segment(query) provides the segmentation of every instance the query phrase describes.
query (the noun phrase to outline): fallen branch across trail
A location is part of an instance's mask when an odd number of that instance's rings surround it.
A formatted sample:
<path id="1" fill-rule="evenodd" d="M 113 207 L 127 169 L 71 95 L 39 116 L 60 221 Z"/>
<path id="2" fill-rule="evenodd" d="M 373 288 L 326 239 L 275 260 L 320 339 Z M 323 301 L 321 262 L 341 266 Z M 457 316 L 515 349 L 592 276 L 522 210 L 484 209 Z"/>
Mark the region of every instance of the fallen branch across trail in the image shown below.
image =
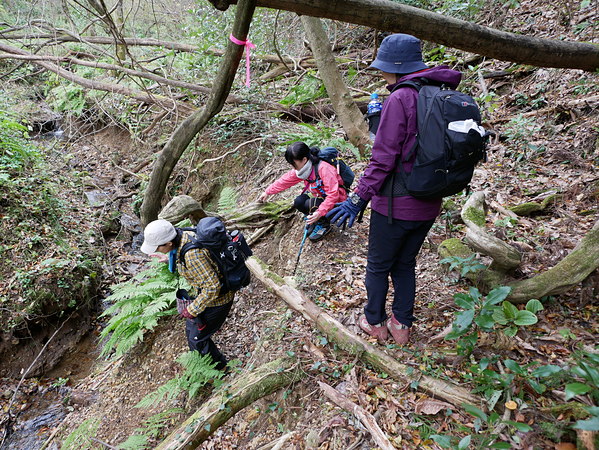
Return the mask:
<path id="1" fill-rule="evenodd" d="M 395 379 L 407 382 L 416 382 L 419 389 L 432 396 L 444 399 L 454 405 L 459 406 L 466 404 L 484 407 L 482 400 L 466 389 L 449 382 L 425 375 L 412 367 L 400 363 L 395 359 L 366 341 L 348 329 L 342 324 L 320 308 L 313 302 L 306 298 L 302 292 L 289 285 L 285 280 L 272 271 L 255 256 L 245 261 L 252 274 L 257 278 L 287 303 L 290 307 L 299 312 L 325 334 L 328 340 L 335 343 L 341 349 L 357 356 L 377 369 L 385 372 Z"/>
<path id="2" fill-rule="evenodd" d="M 302 379 L 302 373 L 296 366 L 297 359 L 286 357 L 267 363 L 248 373 L 236 377 L 232 383 L 221 386 L 212 397 L 205 402 L 200 409 L 193 414 L 165 439 L 156 449 L 165 450 L 195 449 L 224 423 L 242 409 L 259 399 Z"/>
<path id="3" fill-rule="evenodd" d="M 327 384 L 319 381 L 318 384 L 326 396 L 337 405 L 356 416 L 369 431 L 373 439 L 380 448 L 384 450 L 394 450 L 394 447 L 383 432 L 377 423 L 373 415 L 369 413 L 361 407 L 351 401 L 334 388 Z"/>

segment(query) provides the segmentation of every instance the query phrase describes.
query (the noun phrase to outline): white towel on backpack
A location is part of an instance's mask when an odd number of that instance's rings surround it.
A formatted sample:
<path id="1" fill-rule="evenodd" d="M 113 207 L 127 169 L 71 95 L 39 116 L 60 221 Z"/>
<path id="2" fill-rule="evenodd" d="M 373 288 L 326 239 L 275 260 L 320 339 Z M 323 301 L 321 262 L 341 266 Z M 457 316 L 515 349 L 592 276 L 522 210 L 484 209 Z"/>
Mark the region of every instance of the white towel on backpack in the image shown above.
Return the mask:
<path id="1" fill-rule="evenodd" d="M 464 121 L 456 121 L 448 123 L 448 129 L 453 131 L 467 134 L 471 129 L 475 129 L 481 136 L 485 136 L 485 130 L 482 126 L 478 125 L 473 119 L 468 119 Z"/>

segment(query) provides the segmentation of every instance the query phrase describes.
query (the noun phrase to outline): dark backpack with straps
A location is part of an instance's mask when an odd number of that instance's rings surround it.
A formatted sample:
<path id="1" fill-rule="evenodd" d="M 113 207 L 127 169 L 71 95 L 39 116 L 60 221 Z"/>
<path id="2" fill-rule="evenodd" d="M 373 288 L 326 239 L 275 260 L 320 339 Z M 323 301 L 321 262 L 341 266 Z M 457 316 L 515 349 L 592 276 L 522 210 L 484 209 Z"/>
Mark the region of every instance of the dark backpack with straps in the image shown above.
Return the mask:
<path id="1" fill-rule="evenodd" d="M 342 187 L 348 192 L 355 179 L 355 175 L 351 168 L 341 159 L 339 157 L 339 150 L 333 147 L 326 147 L 318 151 L 318 156 L 322 162 L 323 161 L 335 167 L 338 173 L 341 177 L 343 181 Z M 317 181 L 319 179 L 318 168 L 317 164 L 314 169 L 316 180 L 307 180 L 308 183 Z M 322 193 L 325 195 L 324 190 Z"/>
<path id="2" fill-rule="evenodd" d="M 185 266 L 185 253 L 194 248 L 203 248 L 207 249 L 212 259 L 218 268 L 221 285 L 220 295 L 232 291 L 236 291 L 248 285 L 251 279 L 250 271 L 245 264 L 245 260 L 253 254 L 242 233 L 237 230 L 228 233 L 222 221 L 214 217 L 206 217 L 199 221 L 196 228 L 180 228 L 185 231 L 193 231 L 197 234 L 191 241 L 182 246 L 179 252 L 179 261 Z"/>
<path id="3" fill-rule="evenodd" d="M 481 126 L 481 116 L 479 108 L 473 98 L 466 94 L 443 86 L 428 84 L 426 79 L 406 81 L 398 85 L 394 90 L 403 87 L 408 87 L 418 90 L 417 110 L 418 134 L 415 144 L 406 157 L 397 162 L 398 170 L 388 177 L 381 190 L 382 195 L 393 197 L 409 195 L 422 199 L 437 199 L 455 194 L 466 188 L 471 181 L 475 167 L 479 161 L 486 160 L 486 146 L 489 134 Z M 415 154 L 414 164 L 411 173 L 404 172 L 403 163 L 413 159 Z"/>

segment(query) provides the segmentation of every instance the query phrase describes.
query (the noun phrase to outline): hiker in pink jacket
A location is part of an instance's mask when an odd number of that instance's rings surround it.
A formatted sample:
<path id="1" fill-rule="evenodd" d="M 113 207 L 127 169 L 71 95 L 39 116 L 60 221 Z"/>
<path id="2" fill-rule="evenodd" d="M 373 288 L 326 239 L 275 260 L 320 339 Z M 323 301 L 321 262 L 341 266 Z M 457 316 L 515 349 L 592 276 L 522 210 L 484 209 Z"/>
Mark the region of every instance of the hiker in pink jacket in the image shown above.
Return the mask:
<path id="1" fill-rule="evenodd" d="M 318 156 L 318 148 L 311 148 L 303 142 L 299 141 L 290 145 L 285 152 L 285 160 L 294 167 L 286 173 L 268 187 L 257 201 L 263 202 L 269 196 L 283 191 L 299 183 L 304 182 L 304 190 L 294 201 L 294 207 L 307 216 L 307 223 L 311 229 L 309 233 L 309 239 L 316 242 L 329 232 L 331 228 L 330 221 L 324 216 L 338 203 L 347 199 L 347 192 L 343 185 L 343 180 L 333 165 L 321 160 Z"/>

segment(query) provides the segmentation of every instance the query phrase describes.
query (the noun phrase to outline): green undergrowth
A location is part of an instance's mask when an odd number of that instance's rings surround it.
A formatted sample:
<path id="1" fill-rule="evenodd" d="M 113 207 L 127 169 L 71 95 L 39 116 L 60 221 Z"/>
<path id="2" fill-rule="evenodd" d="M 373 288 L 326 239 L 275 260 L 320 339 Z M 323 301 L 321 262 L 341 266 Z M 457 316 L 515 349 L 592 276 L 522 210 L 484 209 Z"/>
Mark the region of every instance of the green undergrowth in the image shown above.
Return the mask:
<path id="1" fill-rule="evenodd" d="M 94 294 L 98 284 L 100 267 L 100 254 L 92 244 L 95 234 L 86 222 L 85 212 L 79 210 L 80 206 L 73 203 L 67 193 L 78 189 L 77 181 L 72 172 L 64 171 L 59 167 L 65 163 L 43 145 L 36 145 L 29 136 L 29 129 L 20 117 L 10 112 L 11 106 L 5 100 L 0 105 L 0 257 L 3 263 L 0 269 L 2 292 L 0 299 L 0 316 L 4 331 L 12 331 L 17 325 L 43 317 L 60 316 L 66 311 L 87 303 Z M 77 193 L 77 200 L 82 195 Z"/>
<path id="2" fill-rule="evenodd" d="M 176 275 L 170 272 L 167 265 L 157 260 L 152 260 L 149 267 L 138 274 L 129 281 L 111 286 L 112 292 L 106 301 L 113 304 L 102 313 L 102 317 L 111 317 L 101 333 L 101 338 L 105 340 L 100 355 L 102 357 L 111 356 L 117 358 L 123 355 L 133 348 L 136 344 L 142 341 L 145 334 L 155 328 L 162 317 L 169 316 L 176 314 L 174 293 L 178 287 L 187 288 L 187 283 Z"/>

